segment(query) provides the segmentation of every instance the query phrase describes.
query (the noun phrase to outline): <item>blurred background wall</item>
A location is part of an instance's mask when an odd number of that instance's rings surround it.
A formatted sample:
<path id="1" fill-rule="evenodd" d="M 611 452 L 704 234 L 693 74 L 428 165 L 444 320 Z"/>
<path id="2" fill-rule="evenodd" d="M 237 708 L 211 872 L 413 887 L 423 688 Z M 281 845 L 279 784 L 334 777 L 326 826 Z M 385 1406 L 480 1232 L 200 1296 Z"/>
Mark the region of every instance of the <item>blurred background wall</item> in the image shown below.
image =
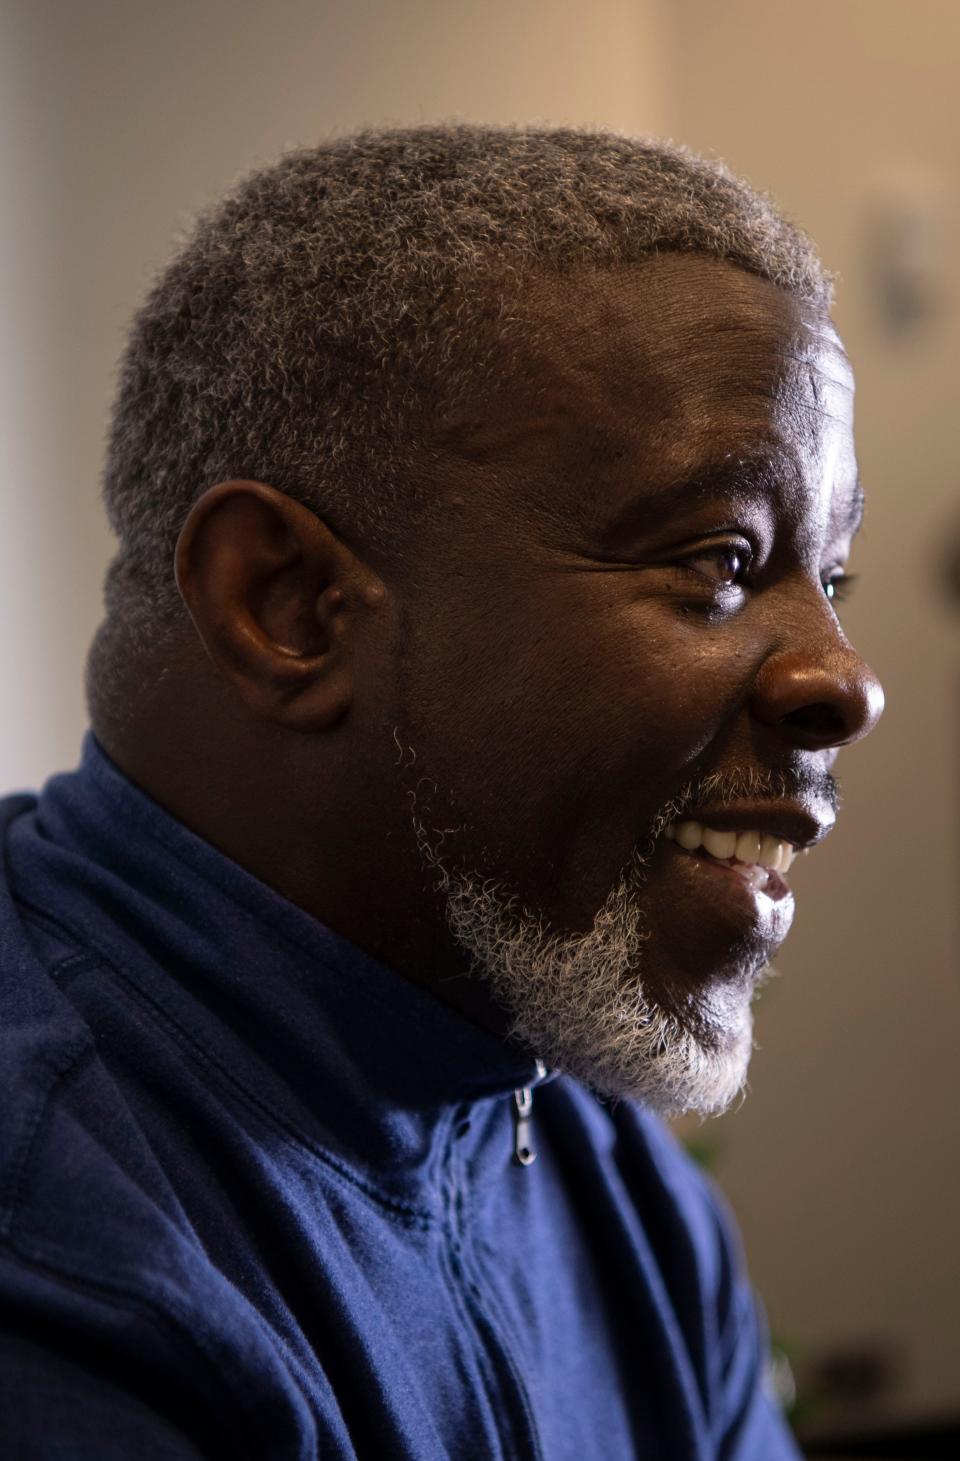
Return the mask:
<path id="1" fill-rule="evenodd" d="M 750 1259 L 776 1329 L 856 1367 L 857 1354 L 890 1354 L 890 1405 L 933 1409 L 960 1401 L 960 1179 L 960 927 L 960 652 L 960 603 L 949 604 L 943 584 L 948 541 L 960 533 L 960 464 L 956 445 L 960 345 L 960 6 L 948 0 L 807 0 L 802 6 L 755 0 L 683 1 L 664 7 L 673 28 L 663 50 L 666 126 L 693 146 L 715 149 L 802 221 L 839 277 L 835 317 L 857 374 L 857 442 L 869 507 L 851 567 L 861 580 L 841 612 L 845 627 L 885 682 L 888 709 L 876 733 L 837 762 L 846 803 L 834 837 L 797 868 L 798 921 L 777 962 L 783 975 L 761 998 L 750 1099 L 710 1132 L 718 1147 L 718 1175 L 738 1210 Z"/>
<path id="2" fill-rule="evenodd" d="M 957 897 L 960 739 L 956 616 L 937 577 L 960 513 L 955 401 L 960 353 L 960 88 L 960 5 L 948 0 L 656 0 L 405 0 L 165 0 L 1 0 L 0 143 L 5 225 L 0 238 L 0 656 L 5 712 L 0 719 L 0 790 L 39 784 L 52 770 L 74 765 L 84 725 L 81 666 L 100 611 L 100 582 L 111 548 L 97 494 L 114 366 L 128 316 L 192 212 L 284 148 L 365 123 L 461 119 L 601 124 L 631 133 L 659 133 L 720 154 L 807 226 L 839 277 L 836 317 L 859 376 L 859 451 L 870 507 L 852 567 L 862 578 L 844 621 L 887 685 L 889 711 L 875 736 L 839 763 L 847 810 L 833 839 L 795 872 L 801 915 L 760 1008 L 751 1097 L 740 1111 L 693 1134 L 714 1152 L 716 1174 L 734 1203 L 772 1324 L 801 1366 L 831 1357 L 890 1354 L 891 1380 L 876 1405 L 905 1413 L 958 1408 L 960 1068 Z"/>

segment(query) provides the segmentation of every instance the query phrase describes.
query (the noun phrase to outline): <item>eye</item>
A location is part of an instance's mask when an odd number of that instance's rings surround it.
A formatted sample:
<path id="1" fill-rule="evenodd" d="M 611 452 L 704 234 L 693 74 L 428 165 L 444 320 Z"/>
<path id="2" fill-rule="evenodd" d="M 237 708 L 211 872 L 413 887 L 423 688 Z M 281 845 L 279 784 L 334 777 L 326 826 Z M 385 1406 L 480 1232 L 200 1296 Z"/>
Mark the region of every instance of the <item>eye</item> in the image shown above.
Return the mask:
<path id="1" fill-rule="evenodd" d="M 749 568 L 753 555 L 752 549 L 744 543 L 717 543 L 682 559 L 683 565 L 707 578 L 720 587 L 742 586 L 742 581 Z"/>
<path id="2" fill-rule="evenodd" d="M 823 581 L 823 587 L 827 598 L 832 602 L 840 603 L 846 600 L 851 594 L 857 576 L 843 573 L 836 573 Z"/>

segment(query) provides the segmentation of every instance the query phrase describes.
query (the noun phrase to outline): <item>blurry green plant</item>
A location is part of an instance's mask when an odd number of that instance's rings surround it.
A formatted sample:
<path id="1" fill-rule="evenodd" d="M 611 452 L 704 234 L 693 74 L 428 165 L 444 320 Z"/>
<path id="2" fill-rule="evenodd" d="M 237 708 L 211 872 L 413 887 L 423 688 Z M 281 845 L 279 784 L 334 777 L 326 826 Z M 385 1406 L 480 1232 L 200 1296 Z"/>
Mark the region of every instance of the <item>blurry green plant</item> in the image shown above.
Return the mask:
<path id="1" fill-rule="evenodd" d="M 708 1132 L 698 1132 L 682 1139 L 682 1144 L 687 1153 L 699 1166 L 710 1174 L 714 1175 L 718 1164 L 723 1145 L 722 1140 Z"/>

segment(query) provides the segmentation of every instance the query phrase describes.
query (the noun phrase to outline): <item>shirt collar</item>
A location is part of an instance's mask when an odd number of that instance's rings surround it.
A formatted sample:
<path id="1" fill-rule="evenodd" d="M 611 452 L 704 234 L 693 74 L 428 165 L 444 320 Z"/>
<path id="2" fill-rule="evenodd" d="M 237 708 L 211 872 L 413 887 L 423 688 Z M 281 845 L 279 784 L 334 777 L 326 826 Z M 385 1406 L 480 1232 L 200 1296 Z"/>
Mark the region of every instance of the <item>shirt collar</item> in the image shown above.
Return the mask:
<path id="1" fill-rule="evenodd" d="M 474 1024 L 435 997 L 340 936 L 191 831 L 124 775 L 88 731 L 77 770 L 52 777 L 43 788 L 34 815 L 18 833 L 14 871 L 26 890 L 40 890 L 49 911 L 97 951 L 203 1052 L 214 1057 L 243 1089 L 276 1110 L 308 1140 L 340 1144 L 342 1156 L 400 1181 L 420 1181 L 436 1160 L 436 1140 L 462 1102 L 504 1106 L 502 1098 L 544 1079 L 532 1055 Z"/>

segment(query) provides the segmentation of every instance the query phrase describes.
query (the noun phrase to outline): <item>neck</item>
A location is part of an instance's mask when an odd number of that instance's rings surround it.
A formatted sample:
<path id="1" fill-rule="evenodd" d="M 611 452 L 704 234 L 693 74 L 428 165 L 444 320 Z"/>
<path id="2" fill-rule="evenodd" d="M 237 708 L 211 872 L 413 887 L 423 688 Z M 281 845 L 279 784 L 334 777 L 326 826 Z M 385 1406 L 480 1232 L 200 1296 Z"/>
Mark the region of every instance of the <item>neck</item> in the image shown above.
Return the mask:
<path id="1" fill-rule="evenodd" d="M 467 974 L 465 957 L 451 939 L 429 871 L 422 866 L 402 793 L 391 770 L 390 755 L 365 757 L 359 771 L 347 737 L 295 736 L 253 716 L 210 665 L 200 645 L 178 652 L 175 669 L 149 677 L 148 689 L 124 705 L 124 716 L 100 714 L 91 721 L 95 736 L 112 761 L 130 779 L 190 830 L 336 933 L 431 993 L 478 1025 L 503 1036 L 507 1020 L 481 981 Z"/>

